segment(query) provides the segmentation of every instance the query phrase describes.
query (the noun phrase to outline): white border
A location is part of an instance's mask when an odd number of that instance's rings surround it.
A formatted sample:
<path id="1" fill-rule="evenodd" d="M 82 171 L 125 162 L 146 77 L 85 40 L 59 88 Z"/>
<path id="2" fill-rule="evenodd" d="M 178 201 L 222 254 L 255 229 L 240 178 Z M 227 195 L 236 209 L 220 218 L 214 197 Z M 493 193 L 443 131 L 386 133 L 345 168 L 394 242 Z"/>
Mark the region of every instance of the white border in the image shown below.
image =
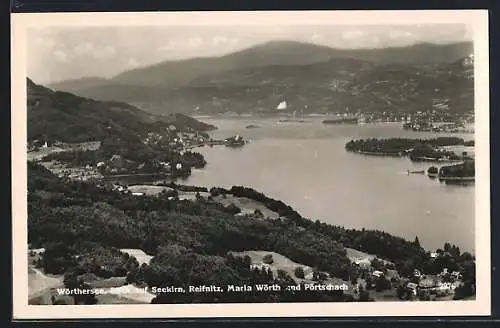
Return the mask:
<path id="1" fill-rule="evenodd" d="M 488 15 L 486 10 L 457 10 L 427 11 L 357 11 L 243 12 L 101 13 L 11 14 L 12 54 L 12 153 L 13 245 L 13 319 L 63 319 L 86 318 L 132 318 L 257 317 L 309 317 L 323 316 L 330 317 L 341 316 L 352 317 L 375 316 L 416 316 L 491 315 L 490 277 L 490 226 L 489 139 L 489 63 L 488 40 Z M 214 25 L 328 25 L 451 24 L 462 23 L 472 27 L 474 32 L 476 133 L 476 227 L 475 232 L 477 276 L 476 301 L 422 302 L 335 303 L 251 304 L 220 304 L 146 305 L 40 306 L 28 305 L 27 234 L 27 205 L 26 192 L 27 178 L 26 125 L 26 29 L 32 27 L 65 26 L 126 26 L 195 25 L 201 26 Z"/>

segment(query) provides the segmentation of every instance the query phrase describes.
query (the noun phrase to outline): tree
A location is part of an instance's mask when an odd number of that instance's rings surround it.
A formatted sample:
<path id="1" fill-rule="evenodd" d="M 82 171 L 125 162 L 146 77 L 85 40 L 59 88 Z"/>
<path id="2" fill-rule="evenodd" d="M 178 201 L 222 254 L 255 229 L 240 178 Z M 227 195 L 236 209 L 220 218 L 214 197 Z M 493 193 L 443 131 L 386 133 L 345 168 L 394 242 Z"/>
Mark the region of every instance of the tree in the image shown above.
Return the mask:
<path id="1" fill-rule="evenodd" d="M 398 297 L 398 298 L 402 300 L 406 298 L 406 294 L 407 294 L 406 288 L 402 285 L 399 285 L 396 292 Z"/>
<path id="2" fill-rule="evenodd" d="M 474 291 L 472 283 L 470 281 L 466 281 L 460 286 L 455 289 L 455 294 L 453 298 L 454 300 L 458 300 L 466 298 L 474 295 Z"/>
<path id="3" fill-rule="evenodd" d="M 304 279 L 305 277 L 304 271 L 302 267 L 296 267 L 294 273 L 297 278 Z"/>
<path id="4" fill-rule="evenodd" d="M 360 286 L 359 296 L 358 300 L 361 302 L 366 302 L 373 301 L 373 300 L 370 296 L 369 292 Z"/>
<path id="5" fill-rule="evenodd" d="M 418 247 L 421 247 L 418 237 L 419 236 L 416 236 L 414 241 L 414 245 Z"/>
<path id="6" fill-rule="evenodd" d="M 391 284 L 388 280 L 383 277 L 381 277 L 376 280 L 375 287 L 376 291 L 379 292 L 387 290 L 391 288 Z"/>
<path id="7" fill-rule="evenodd" d="M 263 258 L 263 262 L 266 264 L 272 264 L 274 261 L 272 255 L 273 254 L 266 254 Z"/>

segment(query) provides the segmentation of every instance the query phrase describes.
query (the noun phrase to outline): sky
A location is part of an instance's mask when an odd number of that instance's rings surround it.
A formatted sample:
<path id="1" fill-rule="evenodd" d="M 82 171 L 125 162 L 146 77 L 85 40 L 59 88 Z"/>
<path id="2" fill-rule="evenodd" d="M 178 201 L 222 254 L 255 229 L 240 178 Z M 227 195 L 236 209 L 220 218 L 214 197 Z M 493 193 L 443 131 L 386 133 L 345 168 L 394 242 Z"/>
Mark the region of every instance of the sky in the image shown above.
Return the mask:
<path id="1" fill-rule="evenodd" d="M 272 40 L 288 40 L 306 42 L 338 48 L 376 48 L 409 45 L 422 42 L 441 43 L 472 41 L 471 31 L 461 24 L 436 25 L 338 26 L 333 25 L 311 26 L 284 25 L 268 26 L 153 26 L 93 27 L 60 27 L 30 28 L 27 35 L 27 73 L 36 83 L 47 84 L 63 80 L 87 77 L 102 77 L 109 78 L 123 71 L 164 61 L 198 57 L 219 56 Z"/>

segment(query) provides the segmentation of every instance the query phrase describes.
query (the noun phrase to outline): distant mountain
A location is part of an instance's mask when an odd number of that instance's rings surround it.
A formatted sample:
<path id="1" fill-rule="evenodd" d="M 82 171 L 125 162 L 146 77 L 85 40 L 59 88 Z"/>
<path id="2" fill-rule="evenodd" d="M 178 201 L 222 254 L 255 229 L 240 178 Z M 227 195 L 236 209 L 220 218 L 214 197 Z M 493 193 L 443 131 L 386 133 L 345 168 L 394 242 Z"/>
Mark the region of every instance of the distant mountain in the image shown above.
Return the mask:
<path id="1" fill-rule="evenodd" d="M 350 50 L 338 49 L 306 43 L 290 41 L 272 41 L 220 57 L 190 59 L 174 61 L 166 61 L 150 66 L 126 71 L 113 78 L 114 82 L 122 84 L 154 86 L 162 86 L 166 85 L 181 86 L 190 82 L 197 77 L 210 75 L 232 70 L 280 65 L 287 66 L 303 65 L 326 62 L 332 59 L 347 58 L 380 63 L 436 63 L 451 62 L 466 56 L 472 52 L 472 43 L 460 43 L 441 45 L 423 43 L 406 47 L 374 49 L 356 49 Z"/>
<path id="2" fill-rule="evenodd" d="M 82 90 L 89 88 L 98 87 L 110 83 L 110 80 L 104 78 L 98 77 L 86 77 L 82 78 L 62 81 L 46 85 L 49 89 L 64 91 L 68 92 L 77 93 Z"/>
<path id="3" fill-rule="evenodd" d="M 65 92 L 55 91 L 37 84 L 27 78 L 27 92 L 28 140 L 39 139 L 50 139 L 70 142 L 100 140 L 107 138 L 119 138 L 123 140 L 130 140 L 136 142 L 149 132 L 165 129 L 171 124 L 182 130 L 207 130 L 215 128 L 182 114 L 174 114 L 166 116 L 153 115 L 123 102 L 103 102 L 81 97 Z"/>
<path id="4" fill-rule="evenodd" d="M 304 43 L 284 41 L 273 41 L 217 58 L 199 58 L 176 61 L 168 61 L 147 67 L 126 71 L 107 81 L 98 81 L 94 84 L 81 82 L 59 83 L 58 88 L 96 99 L 126 101 L 150 112 L 159 113 L 178 112 L 207 114 L 225 112 L 271 112 L 280 101 L 287 99 L 291 105 L 290 110 L 307 107 L 304 112 L 323 112 L 343 110 L 347 105 L 351 108 L 376 111 L 391 108 L 406 111 L 428 107 L 434 97 L 459 98 L 461 90 L 473 89 L 473 80 L 469 77 L 471 69 L 457 64 L 472 53 L 472 43 L 460 43 L 440 45 L 432 44 L 420 44 L 404 47 L 380 49 L 362 49 L 344 50 Z M 460 111 L 473 106 L 473 100 L 463 102 L 463 96 L 453 109 Z M 417 103 L 408 103 L 413 99 Z"/>

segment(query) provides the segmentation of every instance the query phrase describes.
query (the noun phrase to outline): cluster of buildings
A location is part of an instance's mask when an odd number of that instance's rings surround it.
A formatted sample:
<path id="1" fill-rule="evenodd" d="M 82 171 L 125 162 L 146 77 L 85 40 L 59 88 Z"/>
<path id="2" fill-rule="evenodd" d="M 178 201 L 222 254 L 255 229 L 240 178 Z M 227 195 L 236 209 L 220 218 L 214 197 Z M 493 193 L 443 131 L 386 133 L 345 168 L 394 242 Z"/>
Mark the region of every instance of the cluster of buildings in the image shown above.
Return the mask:
<path id="1" fill-rule="evenodd" d="M 196 132 L 178 132 L 175 126 L 171 125 L 168 129 L 168 132 L 165 136 L 155 132 L 149 132 L 143 142 L 144 144 L 151 145 L 163 145 L 168 146 L 173 149 L 184 149 L 196 146 L 202 145 L 210 141 L 210 139 L 207 134 Z"/>
<path id="2" fill-rule="evenodd" d="M 459 287 L 462 283 L 461 281 L 462 277 L 461 273 L 457 271 L 449 272 L 447 268 L 444 268 L 442 272 L 436 275 L 431 275 L 421 274 L 419 270 L 415 270 L 414 275 L 417 279 L 411 282 L 406 282 L 406 288 L 413 297 L 417 297 L 420 293 L 442 297 L 454 294 L 454 290 Z"/>
<path id="3" fill-rule="evenodd" d="M 474 133 L 474 112 L 472 111 L 467 113 L 455 114 L 449 113 L 447 110 L 448 106 L 447 101 L 440 99 L 433 99 L 433 103 L 434 109 L 430 111 L 420 111 L 413 114 L 409 114 L 406 119 L 403 128 L 410 130 L 424 132 L 435 132 L 458 133 Z"/>
<path id="4" fill-rule="evenodd" d="M 434 295 L 437 297 L 442 297 L 454 294 L 454 290 L 462 284 L 462 274 L 458 271 L 454 271 L 450 272 L 446 267 L 437 275 L 424 274 L 420 270 L 415 269 L 411 278 L 401 278 L 396 270 L 388 269 L 381 270 L 373 268 L 372 263 L 375 258 L 371 257 L 366 257 L 353 261 L 360 269 L 365 270 L 371 278 L 371 282 L 381 278 L 391 281 L 397 280 L 405 289 L 413 300 L 423 293 L 429 295 Z M 431 258 L 435 258 L 439 257 L 439 253 L 431 253 Z M 355 290 L 359 290 L 360 284 L 358 278 L 358 284 L 354 288 Z M 372 288 L 376 284 L 372 282 Z M 366 285 L 366 280 L 362 283 Z M 388 264 L 391 262 L 383 261 Z"/>
<path id="5" fill-rule="evenodd" d="M 83 181 L 91 181 L 103 178 L 103 176 L 96 167 L 93 167 L 89 165 L 82 167 L 69 167 L 66 165 L 61 163 L 47 162 L 41 162 L 45 167 L 56 175 L 60 178 L 68 178 L 72 180 Z"/>
<path id="6" fill-rule="evenodd" d="M 55 140 L 42 140 L 36 139 L 28 142 L 28 151 L 35 151 L 52 147 L 56 147 L 61 149 L 61 151 L 79 151 L 77 150 L 86 151 L 93 151 L 98 150 L 101 146 L 101 141 L 94 141 L 75 143 L 66 143 L 61 141 Z"/>
<path id="7" fill-rule="evenodd" d="M 467 113 L 453 113 L 448 110 L 449 108 L 448 99 L 436 98 L 432 100 L 432 109 L 419 111 L 412 113 L 402 113 L 390 111 L 376 112 L 360 112 L 356 113 L 356 116 L 361 123 L 372 123 L 395 122 L 405 123 L 405 125 L 417 131 L 433 131 L 432 128 L 438 129 L 438 126 L 445 124 L 449 127 L 449 131 L 444 129 L 443 132 L 465 132 L 461 130 L 469 130 L 468 125 L 472 125 L 474 122 L 474 110 Z M 436 132 L 441 132 L 441 131 L 436 130 Z"/>
<path id="8" fill-rule="evenodd" d="M 468 124 L 461 122 L 439 122 L 437 123 L 429 121 L 417 121 L 415 122 L 409 122 L 404 125 L 404 129 L 419 132 L 429 132 L 452 133 L 474 133 L 474 128 L 472 124 Z"/>

